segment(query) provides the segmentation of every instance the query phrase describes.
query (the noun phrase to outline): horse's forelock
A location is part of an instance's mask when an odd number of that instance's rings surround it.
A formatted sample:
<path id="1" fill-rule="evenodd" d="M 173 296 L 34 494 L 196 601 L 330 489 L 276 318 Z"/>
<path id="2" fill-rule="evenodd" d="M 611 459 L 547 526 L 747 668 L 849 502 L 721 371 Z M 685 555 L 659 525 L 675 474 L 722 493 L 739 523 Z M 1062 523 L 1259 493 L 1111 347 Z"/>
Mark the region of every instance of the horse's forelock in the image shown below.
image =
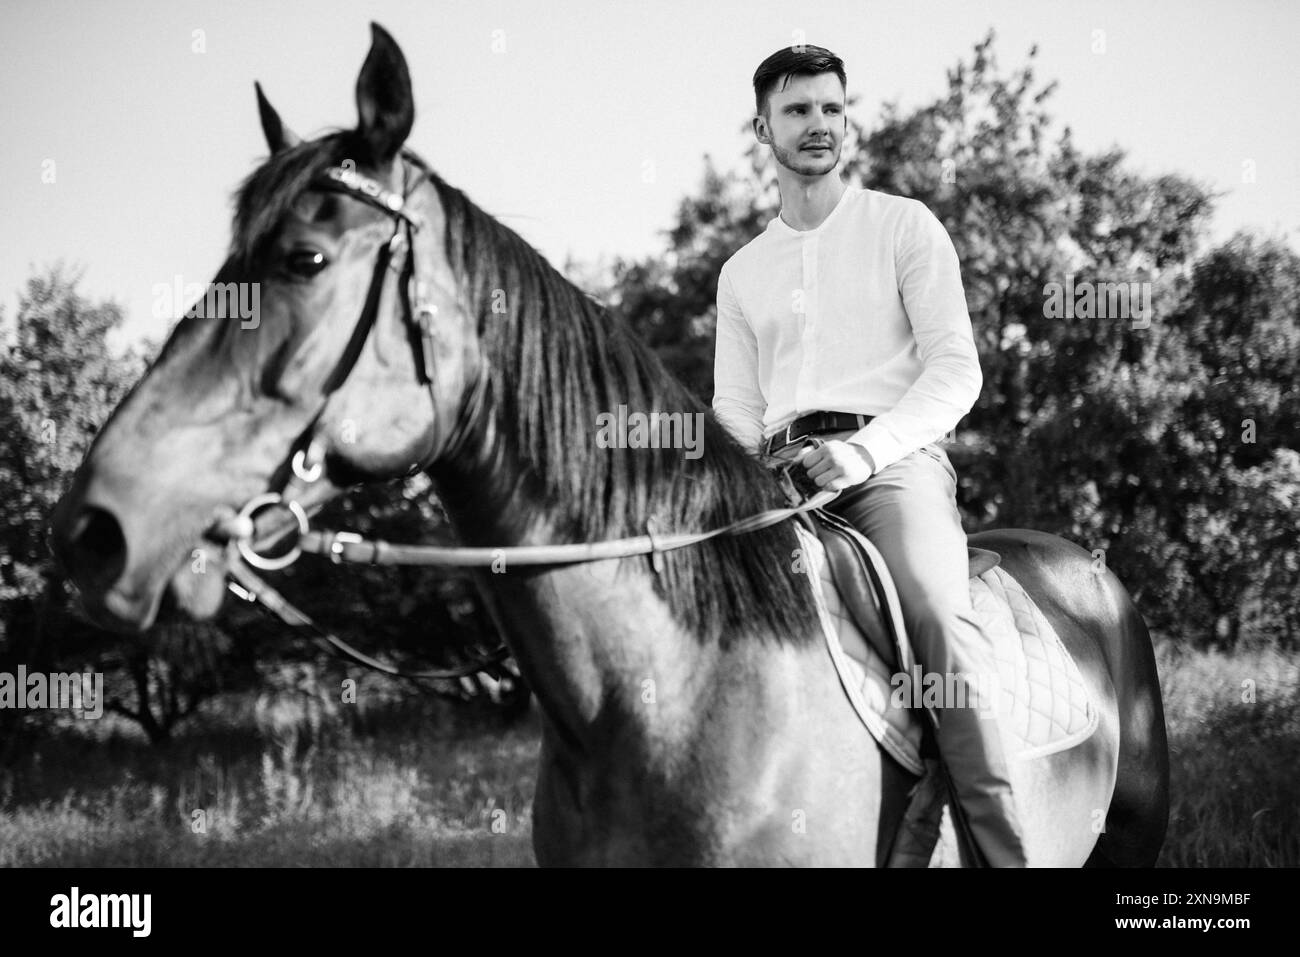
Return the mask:
<path id="1" fill-rule="evenodd" d="M 336 132 L 311 141 L 306 141 L 274 154 L 242 183 L 234 197 L 235 212 L 230 253 L 231 259 L 245 270 L 253 268 L 287 212 L 324 170 L 343 161 L 354 148 L 352 133 Z"/>

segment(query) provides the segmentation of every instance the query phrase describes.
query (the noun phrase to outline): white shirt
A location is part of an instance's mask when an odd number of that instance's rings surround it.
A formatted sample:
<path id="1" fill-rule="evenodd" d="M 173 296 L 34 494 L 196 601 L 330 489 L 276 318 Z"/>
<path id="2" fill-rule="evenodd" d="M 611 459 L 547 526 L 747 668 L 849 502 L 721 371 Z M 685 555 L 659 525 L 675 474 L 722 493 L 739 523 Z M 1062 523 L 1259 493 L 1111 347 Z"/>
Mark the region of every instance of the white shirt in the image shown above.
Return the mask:
<path id="1" fill-rule="evenodd" d="M 877 472 L 950 431 L 975 403 L 983 383 L 955 250 L 944 227 L 921 201 L 849 186 L 822 225 L 807 231 L 795 230 L 778 217 L 723 265 L 718 284 L 714 411 L 724 426 L 750 451 L 801 415 L 816 411 L 860 413 L 877 417 L 848 440 L 866 448 Z"/>

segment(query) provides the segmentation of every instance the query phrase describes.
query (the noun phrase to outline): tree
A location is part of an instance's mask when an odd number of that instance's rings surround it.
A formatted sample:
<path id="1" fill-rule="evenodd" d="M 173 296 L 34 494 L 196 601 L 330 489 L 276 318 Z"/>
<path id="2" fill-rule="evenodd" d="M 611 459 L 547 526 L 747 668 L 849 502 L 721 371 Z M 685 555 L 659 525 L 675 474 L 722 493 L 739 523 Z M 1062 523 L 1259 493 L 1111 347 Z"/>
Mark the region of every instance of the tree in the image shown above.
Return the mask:
<path id="1" fill-rule="evenodd" d="M 947 93 L 909 113 L 888 105 L 871 131 L 850 115 L 843 174 L 854 185 L 919 199 L 943 222 L 957 250 L 985 380 L 983 393 L 948 445 L 961 480 L 959 499 L 971 531 L 994 526 L 1029 526 L 1060 534 L 1104 555 L 1156 624 L 1235 639 L 1242 607 L 1270 607 L 1273 625 L 1290 634 L 1300 602 L 1286 583 L 1296 556 L 1284 542 L 1285 508 L 1293 494 L 1289 455 L 1300 437 L 1296 366 L 1300 355 L 1296 258 L 1283 244 L 1242 238 L 1202 253 L 1215 196 L 1207 188 L 1175 173 L 1146 177 L 1130 170 L 1120 149 L 1087 156 L 1076 149 L 1068 125 L 1058 131 L 1047 109 L 1056 84 L 1036 80 L 1033 47 L 1024 66 L 1005 76 L 997 65 L 991 30 L 948 74 Z M 706 402 L 711 396 L 714 302 L 720 266 L 777 212 L 771 156 L 754 144 L 739 172 L 721 172 L 707 161 L 700 193 L 682 201 L 663 256 L 617 265 L 606 297 Z M 1081 308 L 1073 318 L 1052 308 L 1050 289 L 1077 282 L 1123 285 L 1151 302 L 1151 314 L 1120 316 Z M 1258 424 L 1257 444 L 1236 440 L 1248 419 Z M 1269 568 L 1266 589 L 1250 568 Z"/>
<path id="2" fill-rule="evenodd" d="M 81 276 L 56 265 L 29 279 L 17 311 L 14 343 L 0 355 L 0 501 L 4 501 L 4 521 L 0 528 L 0 663 L 23 663 L 31 670 L 91 670 L 104 672 L 110 709 L 136 720 L 154 743 L 166 742 L 175 726 L 240 671 L 228 660 L 234 651 L 230 637 L 213 624 L 162 623 L 140 639 L 128 640 L 95 627 L 81 615 L 48 547 L 48 521 L 95 435 L 142 372 L 153 346 L 147 343 L 114 356 L 107 339 L 122 323 L 122 310 L 113 302 L 90 303 L 76 290 Z"/>
<path id="3" fill-rule="evenodd" d="M 1239 234 L 1195 264 L 1184 305 L 1168 319 L 1197 363 L 1196 383 L 1183 405 L 1178 440 L 1167 444 L 1170 472 L 1178 478 L 1165 489 L 1171 538 L 1184 548 L 1208 625 L 1220 639 L 1234 642 L 1244 629 L 1293 639 L 1300 621 L 1300 537 L 1299 533 L 1300 476 L 1295 468 L 1300 441 L 1300 400 L 1295 387 L 1300 378 L 1300 257 L 1280 241 Z"/>
<path id="4" fill-rule="evenodd" d="M 600 290 L 601 297 L 624 317 L 675 373 L 702 401 L 709 402 L 713 389 L 713 354 L 717 274 L 728 257 L 760 230 L 776 209 L 757 184 L 743 181 L 735 174 L 722 174 L 707 158 L 700 195 L 684 198 L 679 205 L 675 225 L 668 233 L 665 255 L 634 262 L 616 260 L 609 288 Z"/>
<path id="5" fill-rule="evenodd" d="M 7 606 L 6 623 L 19 608 L 29 613 L 36 640 L 44 633 L 45 620 L 64 599 L 64 586 L 47 545 L 47 520 L 94 436 L 144 366 L 138 352 L 115 358 L 107 346 L 108 335 L 122 323 L 121 308 L 114 303 L 91 304 L 77 293 L 79 277 L 57 265 L 29 280 L 16 315 L 16 341 L 0 355 L 0 499 L 4 504 L 4 521 L 0 529 L 0 605 Z"/>

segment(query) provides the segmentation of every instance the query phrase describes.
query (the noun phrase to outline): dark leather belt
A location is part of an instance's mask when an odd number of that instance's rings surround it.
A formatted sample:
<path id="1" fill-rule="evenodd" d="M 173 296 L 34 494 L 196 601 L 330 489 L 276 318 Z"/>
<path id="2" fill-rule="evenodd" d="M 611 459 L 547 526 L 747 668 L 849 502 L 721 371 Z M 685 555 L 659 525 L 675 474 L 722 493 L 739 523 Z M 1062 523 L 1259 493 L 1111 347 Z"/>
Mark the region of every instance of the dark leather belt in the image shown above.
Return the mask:
<path id="1" fill-rule="evenodd" d="M 814 412 L 796 419 L 785 428 L 766 440 L 765 447 L 768 454 L 772 454 L 779 449 L 810 435 L 860 429 L 873 420 L 874 416 L 860 414 L 837 412 Z"/>

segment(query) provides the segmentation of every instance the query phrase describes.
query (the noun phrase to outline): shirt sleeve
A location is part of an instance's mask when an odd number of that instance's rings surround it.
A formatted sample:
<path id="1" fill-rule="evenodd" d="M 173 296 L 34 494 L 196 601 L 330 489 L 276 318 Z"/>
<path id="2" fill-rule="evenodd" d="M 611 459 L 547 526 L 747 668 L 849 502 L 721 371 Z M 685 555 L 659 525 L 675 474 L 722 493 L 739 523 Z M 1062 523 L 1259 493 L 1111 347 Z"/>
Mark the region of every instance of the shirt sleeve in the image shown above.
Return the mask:
<path id="1" fill-rule="evenodd" d="M 714 371 L 715 390 L 712 407 L 717 418 L 747 451 L 757 455 L 763 435 L 763 415 L 767 407 L 758 381 L 758 347 L 756 338 L 740 307 L 725 266 L 718 280 L 716 336 Z"/>
<path id="2" fill-rule="evenodd" d="M 903 219 L 895 238 L 895 267 L 900 295 L 913 332 L 923 371 L 891 411 L 875 418 L 848 440 L 865 448 L 878 472 L 950 431 L 971 410 L 982 388 L 983 379 L 961 280 L 958 257 L 948 232 L 928 208 L 918 201 Z"/>

